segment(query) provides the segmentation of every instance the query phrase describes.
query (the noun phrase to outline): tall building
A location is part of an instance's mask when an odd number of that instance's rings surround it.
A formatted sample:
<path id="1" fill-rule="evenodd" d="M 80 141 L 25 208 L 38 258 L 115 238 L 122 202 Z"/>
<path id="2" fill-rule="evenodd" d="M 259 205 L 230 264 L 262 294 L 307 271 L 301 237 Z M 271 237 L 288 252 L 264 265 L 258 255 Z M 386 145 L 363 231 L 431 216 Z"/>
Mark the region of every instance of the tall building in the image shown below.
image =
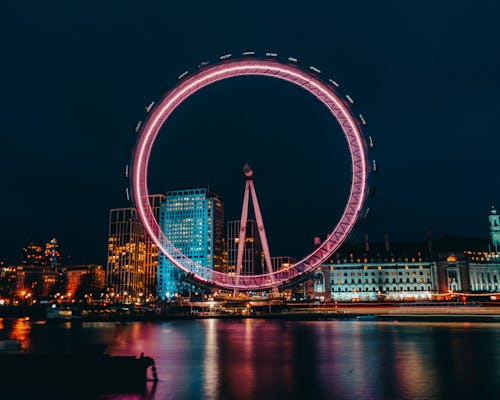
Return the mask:
<path id="1" fill-rule="evenodd" d="M 256 221 L 254 220 L 248 220 L 247 224 L 241 271 L 240 270 L 241 275 L 248 275 L 263 274 L 264 256 Z M 226 272 L 229 273 L 236 273 L 237 255 L 239 242 L 240 224 L 240 220 L 230 221 L 227 224 L 227 233 L 226 237 L 227 249 L 227 256 L 228 262 Z"/>
<path id="2" fill-rule="evenodd" d="M 156 282 L 158 259 L 158 249 L 148 236 L 137 215 L 135 208 L 120 208 L 110 210 L 109 222 L 108 253 L 106 272 L 106 286 L 117 298 L 127 302 L 145 301 L 152 300 L 156 293 Z M 154 215 L 158 219 L 160 205 L 165 199 L 165 195 L 151 195 L 149 199 Z"/>
<path id="3" fill-rule="evenodd" d="M 45 260 L 43 247 L 41 241 L 29 240 L 26 244 L 23 249 L 23 257 L 22 264 L 26 266 L 37 266 L 37 267 L 45 265 Z"/>
<path id="4" fill-rule="evenodd" d="M 44 257 L 46 264 L 52 268 L 56 268 L 61 266 L 61 257 L 58 243 L 56 238 L 52 238 L 45 246 Z"/>
<path id="5" fill-rule="evenodd" d="M 205 188 L 190 189 L 171 191 L 167 193 L 165 202 L 160 205 L 160 227 L 170 242 L 186 256 L 199 265 L 214 270 L 223 271 L 223 233 L 224 207 L 217 194 L 211 192 Z M 189 290 L 189 285 L 183 281 L 183 273 L 170 262 L 164 255 L 160 254 L 158 265 L 158 297 L 162 299 L 170 299 L 176 295 L 180 295 Z M 210 275 L 204 277 L 209 279 Z"/>
<path id="6" fill-rule="evenodd" d="M 23 248 L 23 258 L 22 263 L 24 266 L 37 267 L 48 267 L 54 269 L 61 266 L 61 257 L 58 243 L 56 238 L 53 238 L 43 246 L 41 241 L 30 240 L 26 242 L 25 246 Z"/>

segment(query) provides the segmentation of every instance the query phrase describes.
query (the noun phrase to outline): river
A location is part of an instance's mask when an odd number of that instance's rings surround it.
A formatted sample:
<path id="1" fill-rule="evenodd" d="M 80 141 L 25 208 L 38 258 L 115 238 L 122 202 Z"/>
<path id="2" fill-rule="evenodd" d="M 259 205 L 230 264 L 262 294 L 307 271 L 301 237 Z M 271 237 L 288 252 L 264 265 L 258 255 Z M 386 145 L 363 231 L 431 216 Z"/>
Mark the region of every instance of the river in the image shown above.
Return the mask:
<path id="1" fill-rule="evenodd" d="M 155 359 L 160 380 L 156 386 L 148 382 L 146 394 L 107 394 L 99 397 L 105 399 L 336 399 L 443 399 L 500 398 L 500 323 L 415 323 L 337 320 L 308 322 L 252 319 L 227 321 L 214 319 L 164 322 L 152 322 L 57 324 L 38 323 L 18 319 L 14 320 L 0 320 L 0 337 L 18 338 L 25 352 L 65 352 L 79 344 L 102 343 L 107 344 L 107 352 L 114 355 L 138 355 L 142 353 Z"/>

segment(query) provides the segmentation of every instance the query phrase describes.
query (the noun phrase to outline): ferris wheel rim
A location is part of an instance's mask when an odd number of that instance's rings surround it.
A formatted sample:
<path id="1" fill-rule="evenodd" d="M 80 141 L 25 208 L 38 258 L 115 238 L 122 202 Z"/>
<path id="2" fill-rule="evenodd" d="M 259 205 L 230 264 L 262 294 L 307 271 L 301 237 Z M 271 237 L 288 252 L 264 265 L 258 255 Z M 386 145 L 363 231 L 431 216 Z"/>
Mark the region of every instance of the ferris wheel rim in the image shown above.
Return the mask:
<path id="1" fill-rule="evenodd" d="M 184 73 L 179 77 L 182 81 L 166 94 L 162 98 L 150 111 L 146 120 L 141 125 L 132 163 L 131 172 L 132 198 L 140 220 L 151 239 L 170 262 L 198 281 L 227 289 L 254 290 L 262 290 L 284 285 L 323 264 L 343 243 L 356 223 L 366 198 L 368 170 L 366 150 L 361 129 L 354 115 L 332 86 L 318 78 L 315 74 L 290 64 L 280 62 L 275 59 L 244 58 L 239 60 L 231 60 L 204 67 L 190 76 Z M 348 144 L 352 166 L 349 198 L 339 221 L 323 243 L 312 252 L 288 268 L 261 275 L 246 275 L 236 276 L 197 265 L 176 248 L 165 236 L 154 216 L 149 200 L 147 177 L 149 159 L 154 142 L 159 132 L 171 113 L 189 97 L 203 88 L 225 79 L 250 75 L 271 77 L 283 80 L 305 89 L 325 105 L 339 124 Z"/>

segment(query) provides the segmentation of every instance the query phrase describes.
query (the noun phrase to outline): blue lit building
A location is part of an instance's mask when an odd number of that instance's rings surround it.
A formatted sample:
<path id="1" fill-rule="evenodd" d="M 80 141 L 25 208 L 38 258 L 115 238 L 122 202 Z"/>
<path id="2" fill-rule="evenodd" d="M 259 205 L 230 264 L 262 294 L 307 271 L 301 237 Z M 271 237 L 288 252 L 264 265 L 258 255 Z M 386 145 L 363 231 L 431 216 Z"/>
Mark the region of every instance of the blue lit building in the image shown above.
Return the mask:
<path id="1" fill-rule="evenodd" d="M 161 204 L 159 223 L 161 228 L 171 243 L 185 255 L 198 264 L 213 270 L 222 271 L 224 208 L 218 196 L 205 188 L 179 190 L 167 192 L 165 202 Z M 170 262 L 163 254 L 159 254 L 158 269 L 158 299 L 170 299 L 178 295 L 185 295 L 189 290 L 189 285 L 183 279 L 183 273 Z"/>

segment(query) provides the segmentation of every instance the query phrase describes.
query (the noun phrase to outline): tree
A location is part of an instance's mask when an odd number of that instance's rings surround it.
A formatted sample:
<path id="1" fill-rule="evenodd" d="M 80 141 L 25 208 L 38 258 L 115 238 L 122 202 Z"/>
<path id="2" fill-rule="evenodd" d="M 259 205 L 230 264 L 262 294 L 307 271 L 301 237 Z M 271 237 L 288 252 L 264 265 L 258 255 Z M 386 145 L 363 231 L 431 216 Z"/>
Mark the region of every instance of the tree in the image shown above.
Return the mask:
<path id="1" fill-rule="evenodd" d="M 49 289 L 49 296 L 52 297 L 58 293 L 65 294 L 66 289 L 67 285 L 67 277 L 65 273 L 61 272 L 57 272 L 55 283 L 53 283 Z"/>
<path id="2" fill-rule="evenodd" d="M 80 282 L 75 294 L 75 299 L 81 300 L 85 298 L 85 295 L 92 295 L 93 298 L 98 298 L 101 292 L 101 288 L 98 288 L 92 273 L 89 272 L 82 275 Z"/>

